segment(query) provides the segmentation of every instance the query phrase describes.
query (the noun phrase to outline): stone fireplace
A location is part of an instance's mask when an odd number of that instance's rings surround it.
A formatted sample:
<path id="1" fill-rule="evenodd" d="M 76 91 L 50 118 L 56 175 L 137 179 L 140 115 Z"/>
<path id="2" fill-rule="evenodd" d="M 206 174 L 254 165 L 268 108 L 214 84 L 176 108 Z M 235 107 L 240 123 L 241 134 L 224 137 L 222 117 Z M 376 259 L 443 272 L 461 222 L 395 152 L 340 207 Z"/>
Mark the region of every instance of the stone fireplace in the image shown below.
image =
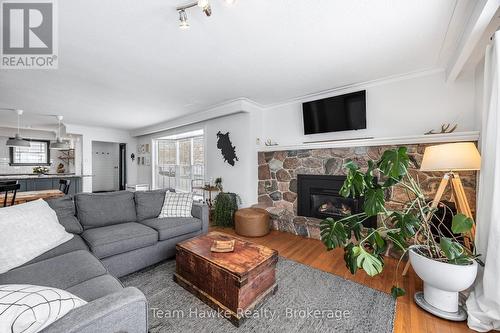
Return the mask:
<path id="1" fill-rule="evenodd" d="M 345 173 L 342 167 L 349 159 L 355 161 L 362 169 L 366 169 L 368 160 L 380 158 L 381 154 L 387 149 L 397 147 L 386 145 L 382 146 L 338 148 L 274 151 L 258 152 L 258 200 L 259 206 L 268 210 L 271 216 L 272 228 L 278 230 L 316 239 L 320 239 L 319 224 L 324 217 L 347 214 L 351 210 L 358 211 L 362 206 L 362 202 L 358 200 L 348 201 L 338 195 L 338 190 L 345 178 Z M 408 149 L 410 160 L 409 172 L 418 179 L 425 194 L 431 199 L 435 193 L 443 174 L 442 172 L 418 172 L 426 144 L 405 145 Z M 475 209 L 476 172 L 459 172 L 473 212 Z M 386 193 L 388 209 L 399 207 L 406 199 L 406 194 L 401 190 L 396 189 L 390 193 Z M 451 201 L 451 192 L 448 188 L 442 200 Z M 304 180 L 312 181 L 311 185 L 304 187 Z"/>

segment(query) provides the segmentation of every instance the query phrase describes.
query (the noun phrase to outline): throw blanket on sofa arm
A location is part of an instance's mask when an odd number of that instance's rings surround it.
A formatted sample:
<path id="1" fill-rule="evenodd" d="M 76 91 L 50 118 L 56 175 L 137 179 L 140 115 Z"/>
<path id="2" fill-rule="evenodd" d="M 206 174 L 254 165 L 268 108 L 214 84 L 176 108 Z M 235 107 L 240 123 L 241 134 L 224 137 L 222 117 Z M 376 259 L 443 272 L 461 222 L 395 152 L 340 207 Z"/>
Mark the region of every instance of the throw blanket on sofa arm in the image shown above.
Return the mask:
<path id="1" fill-rule="evenodd" d="M 8 271 L 25 263 L 71 239 L 73 235 L 66 232 L 64 228 L 59 222 L 56 214 L 44 200 L 40 199 L 28 203 L 2 208 L 0 208 L 0 274 Z"/>

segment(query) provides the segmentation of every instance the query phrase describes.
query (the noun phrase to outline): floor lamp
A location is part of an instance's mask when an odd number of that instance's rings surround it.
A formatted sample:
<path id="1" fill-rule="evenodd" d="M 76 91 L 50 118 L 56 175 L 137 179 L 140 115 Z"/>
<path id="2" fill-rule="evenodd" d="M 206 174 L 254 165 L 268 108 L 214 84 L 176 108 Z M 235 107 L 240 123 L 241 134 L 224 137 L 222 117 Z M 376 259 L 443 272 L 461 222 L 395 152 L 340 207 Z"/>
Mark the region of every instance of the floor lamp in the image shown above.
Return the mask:
<path id="1" fill-rule="evenodd" d="M 457 172 L 460 171 L 480 170 L 480 155 L 474 143 L 470 142 L 464 142 L 462 143 L 452 143 L 426 147 L 421 166 L 420 171 L 442 171 L 446 172 L 441 181 L 431 205 L 431 211 L 427 216 L 427 220 L 432 217 L 432 211 L 436 209 L 448 185 L 451 184 L 452 194 L 456 207 L 457 211 L 469 217 L 473 218 L 471 210 L 460 178 Z M 465 245 L 471 249 L 475 234 L 475 226 L 474 224 L 469 234 L 464 235 L 464 239 Z M 408 261 L 403 271 L 403 276 L 406 275 L 411 261 Z"/>

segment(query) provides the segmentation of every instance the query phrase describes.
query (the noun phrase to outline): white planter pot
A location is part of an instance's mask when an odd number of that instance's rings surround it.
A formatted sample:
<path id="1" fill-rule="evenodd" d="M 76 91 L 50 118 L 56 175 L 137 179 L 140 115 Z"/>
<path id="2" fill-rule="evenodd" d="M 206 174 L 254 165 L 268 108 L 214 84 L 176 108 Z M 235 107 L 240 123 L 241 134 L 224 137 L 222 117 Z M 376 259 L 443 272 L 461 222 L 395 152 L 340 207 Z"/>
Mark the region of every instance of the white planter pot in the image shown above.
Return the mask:
<path id="1" fill-rule="evenodd" d="M 411 264 L 416 273 L 423 281 L 424 286 L 423 297 L 426 303 L 438 310 L 445 312 L 444 314 L 435 312 L 419 303 L 416 296 L 417 303 L 425 309 L 441 317 L 452 320 L 465 320 L 462 313 L 458 317 L 459 309 L 459 292 L 467 289 L 472 285 L 476 277 L 478 266 L 476 261 L 472 261 L 471 265 L 457 265 L 445 263 L 433 260 L 421 255 L 415 250 L 415 246 L 410 248 L 409 253 Z"/>

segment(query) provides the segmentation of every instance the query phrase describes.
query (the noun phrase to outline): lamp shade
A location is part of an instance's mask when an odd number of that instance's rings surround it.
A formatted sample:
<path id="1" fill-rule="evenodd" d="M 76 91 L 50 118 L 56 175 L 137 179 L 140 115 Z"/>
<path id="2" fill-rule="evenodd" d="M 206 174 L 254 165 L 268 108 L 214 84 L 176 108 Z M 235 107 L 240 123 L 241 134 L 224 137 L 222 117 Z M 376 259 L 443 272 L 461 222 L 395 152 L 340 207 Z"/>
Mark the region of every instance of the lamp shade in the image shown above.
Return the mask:
<path id="1" fill-rule="evenodd" d="M 11 147 L 30 147 L 30 142 L 25 140 L 18 134 L 16 134 L 14 138 L 7 139 L 6 146 Z"/>
<path id="2" fill-rule="evenodd" d="M 50 149 L 61 150 L 68 150 L 70 147 L 68 142 L 64 141 L 59 137 L 58 137 L 54 143 L 53 141 L 50 145 Z"/>
<path id="3" fill-rule="evenodd" d="M 471 142 L 462 142 L 460 143 L 456 143 L 444 144 L 426 147 L 423 158 L 420 170 L 423 171 L 447 171 L 480 170 L 481 158 L 475 144 Z"/>

